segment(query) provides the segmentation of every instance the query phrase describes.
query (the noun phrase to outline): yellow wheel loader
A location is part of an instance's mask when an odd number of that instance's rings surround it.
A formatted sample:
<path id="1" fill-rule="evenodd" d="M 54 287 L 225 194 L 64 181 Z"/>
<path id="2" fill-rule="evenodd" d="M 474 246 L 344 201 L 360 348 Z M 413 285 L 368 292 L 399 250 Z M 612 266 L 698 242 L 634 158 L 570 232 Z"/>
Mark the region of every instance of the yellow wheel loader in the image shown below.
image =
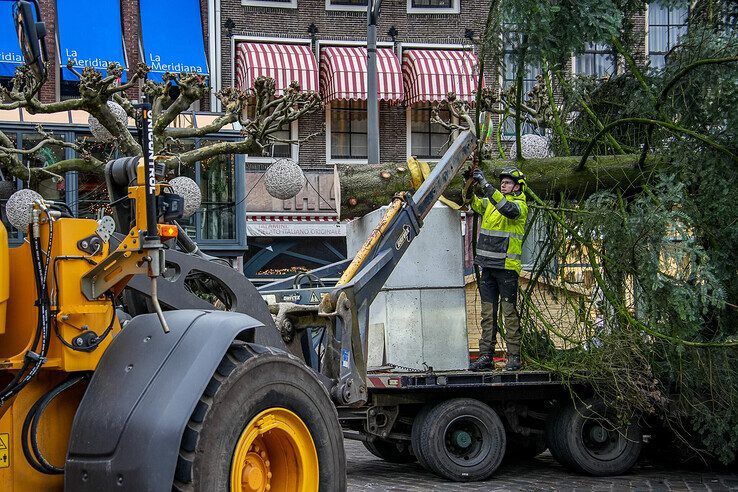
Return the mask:
<path id="1" fill-rule="evenodd" d="M 345 460 L 342 434 L 335 409 L 324 383 L 302 361 L 286 352 L 268 309 L 256 291 L 244 278 L 232 312 L 218 311 L 202 302 L 196 309 L 163 310 L 158 293 L 170 296 L 184 255 L 164 246 L 184 232 L 173 222 L 193 206 L 188 201 L 197 185 L 185 178 L 164 182 L 164 170 L 152 153 L 148 108 L 143 104 L 139 123 L 145 156 L 109 161 L 105 173 L 117 218 L 81 219 L 72 217 L 65 205 L 46 201 L 31 190 L 20 190 L 7 201 L 6 210 L 11 224 L 27 233 L 21 247 L 9 248 L 7 229 L 0 223 L 0 489 L 4 492 L 131 490 L 334 491 L 345 490 Z M 28 65 L 44 77 L 43 29 L 29 2 L 16 2 L 13 8 Z M 144 291 L 149 313 L 131 318 L 119 308 L 122 299 Z M 225 278 L 233 271 L 221 266 Z M 140 287 L 125 291 L 129 282 Z M 170 299 L 165 308 L 178 304 Z"/>

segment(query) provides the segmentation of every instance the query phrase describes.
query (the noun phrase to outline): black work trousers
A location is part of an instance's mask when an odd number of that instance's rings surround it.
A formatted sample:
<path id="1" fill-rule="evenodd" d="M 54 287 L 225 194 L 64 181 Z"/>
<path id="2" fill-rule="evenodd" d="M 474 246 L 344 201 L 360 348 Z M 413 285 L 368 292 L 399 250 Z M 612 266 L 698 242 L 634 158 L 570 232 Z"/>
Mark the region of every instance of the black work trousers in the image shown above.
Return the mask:
<path id="1" fill-rule="evenodd" d="M 498 330 L 498 311 L 501 306 L 505 325 L 507 351 L 508 355 L 520 356 L 520 322 L 516 307 L 518 286 L 518 273 L 513 270 L 482 268 L 479 289 L 481 300 L 482 314 L 481 319 L 482 337 L 479 341 L 479 348 L 480 354 L 494 354 Z"/>

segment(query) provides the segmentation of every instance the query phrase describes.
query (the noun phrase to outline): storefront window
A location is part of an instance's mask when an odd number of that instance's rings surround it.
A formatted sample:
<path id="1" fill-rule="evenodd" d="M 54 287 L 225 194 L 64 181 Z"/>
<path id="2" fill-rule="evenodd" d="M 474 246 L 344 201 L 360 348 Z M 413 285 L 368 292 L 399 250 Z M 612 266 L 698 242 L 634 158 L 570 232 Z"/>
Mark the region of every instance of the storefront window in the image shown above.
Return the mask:
<path id="1" fill-rule="evenodd" d="M 46 200 L 61 201 L 65 201 L 65 181 L 63 176 L 58 176 L 48 173 L 42 173 L 40 178 L 35 182 L 31 183 L 31 187 L 40 193 Z M 45 145 L 33 154 L 24 155 L 24 165 L 34 168 L 45 168 L 65 159 L 65 148 L 54 145 Z M 45 138 L 38 134 L 24 134 L 22 140 L 22 149 L 27 150 L 33 149 Z M 62 139 L 61 135 L 56 138 Z"/>
<path id="2" fill-rule="evenodd" d="M 330 113 L 331 135 L 331 158 L 367 159 L 367 110 L 365 101 L 343 100 L 331 103 Z"/>
<path id="3" fill-rule="evenodd" d="M 235 159 L 233 155 L 221 155 L 201 161 L 199 165 L 199 178 L 198 182 L 202 195 L 202 201 L 200 235 L 202 239 L 236 239 L 235 206 Z M 203 141 L 202 146 L 212 145 L 216 141 Z"/>
<path id="4" fill-rule="evenodd" d="M 108 215 L 112 214 L 112 210 L 109 206 L 109 198 L 106 181 L 102 172 L 80 171 L 77 174 L 77 216 L 83 218 L 97 218 L 101 215 Z M 99 160 L 104 165 L 110 160 L 117 158 L 119 155 L 116 147 L 113 143 L 107 142 L 101 142 L 91 137 L 84 138 L 93 157 Z"/>
<path id="5" fill-rule="evenodd" d="M 432 115 L 432 108 L 427 105 L 414 105 L 411 110 L 411 154 L 419 158 L 434 159 L 439 159 L 447 149 L 451 141 L 450 131 L 439 124 L 431 121 Z M 439 112 L 439 116 L 443 121 L 450 122 L 450 114 L 448 110 L 442 109 Z"/>

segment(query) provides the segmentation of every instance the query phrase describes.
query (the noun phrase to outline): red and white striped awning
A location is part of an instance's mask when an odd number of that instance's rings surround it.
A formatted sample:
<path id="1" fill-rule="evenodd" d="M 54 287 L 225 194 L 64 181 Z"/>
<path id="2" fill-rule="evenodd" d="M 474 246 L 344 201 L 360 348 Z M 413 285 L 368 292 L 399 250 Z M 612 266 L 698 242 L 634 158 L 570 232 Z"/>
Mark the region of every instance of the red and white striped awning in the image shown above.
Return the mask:
<path id="1" fill-rule="evenodd" d="M 405 87 L 405 99 L 407 104 L 412 104 L 418 102 L 446 101 L 448 92 L 454 92 L 458 99 L 473 103 L 477 89 L 478 67 L 478 61 L 476 56 L 472 51 L 458 50 L 430 50 L 410 49 L 403 52 L 403 75 Z"/>
<path id="2" fill-rule="evenodd" d="M 282 95 L 285 88 L 295 81 L 299 84 L 302 91 L 318 91 L 319 72 L 317 62 L 309 45 L 291 44 L 275 44 L 245 42 L 237 44 L 235 70 L 236 74 L 235 87 L 245 90 L 252 90 L 254 81 L 258 76 L 266 76 L 275 79 L 277 97 Z"/>
<path id="3" fill-rule="evenodd" d="M 321 94 L 325 102 L 345 99 L 367 100 L 367 52 L 365 47 L 326 47 L 321 50 Z M 388 48 L 377 48 L 377 59 L 378 99 L 389 101 L 401 101 L 404 96 L 402 74 L 399 61 L 392 50 Z"/>

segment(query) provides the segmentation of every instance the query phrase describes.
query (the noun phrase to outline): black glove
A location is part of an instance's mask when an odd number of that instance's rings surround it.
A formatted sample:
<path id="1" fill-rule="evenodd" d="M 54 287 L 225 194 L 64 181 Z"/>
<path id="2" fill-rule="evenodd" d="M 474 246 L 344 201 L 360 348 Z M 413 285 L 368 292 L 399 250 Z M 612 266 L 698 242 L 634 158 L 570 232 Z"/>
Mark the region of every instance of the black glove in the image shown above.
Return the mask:
<path id="1" fill-rule="evenodd" d="M 473 172 L 472 176 L 477 182 L 482 189 L 486 188 L 489 184 L 485 177 L 483 172 L 481 169 L 477 168 Z"/>

